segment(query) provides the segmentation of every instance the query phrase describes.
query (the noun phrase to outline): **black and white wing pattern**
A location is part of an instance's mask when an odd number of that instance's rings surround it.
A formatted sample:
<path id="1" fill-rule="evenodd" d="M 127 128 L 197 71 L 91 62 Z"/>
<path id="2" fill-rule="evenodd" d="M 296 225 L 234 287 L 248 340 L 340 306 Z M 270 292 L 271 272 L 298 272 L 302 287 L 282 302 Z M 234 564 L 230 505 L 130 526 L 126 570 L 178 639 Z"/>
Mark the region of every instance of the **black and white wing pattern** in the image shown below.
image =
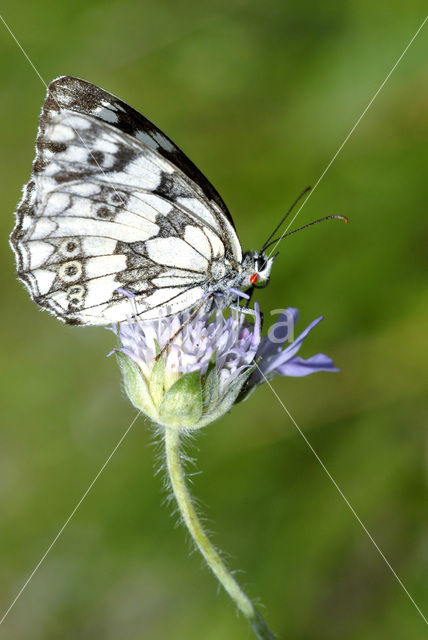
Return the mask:
<path id="1" fill-rule="evenodd" d="M 25 284 L 35 302 L 69 324 L 105 324 L 124 320 L 130 313 L 130 303 L 123 291 L 133 293 L 138 316 L 143 320 L 178 312 L 195 305 L 207 292 L 211 271 L 217 262 L 241 263 L 242 254 L 231 216 L 217 191 L 179 148 L 147 119 L 116 97 L 88 82 L 73 77 L 61 77 L 50 83 L 40 119 L 33 170 L 16 213 L 17 221 L 11 237 L 11 243 L 16 255 L 18 276 Z"/>

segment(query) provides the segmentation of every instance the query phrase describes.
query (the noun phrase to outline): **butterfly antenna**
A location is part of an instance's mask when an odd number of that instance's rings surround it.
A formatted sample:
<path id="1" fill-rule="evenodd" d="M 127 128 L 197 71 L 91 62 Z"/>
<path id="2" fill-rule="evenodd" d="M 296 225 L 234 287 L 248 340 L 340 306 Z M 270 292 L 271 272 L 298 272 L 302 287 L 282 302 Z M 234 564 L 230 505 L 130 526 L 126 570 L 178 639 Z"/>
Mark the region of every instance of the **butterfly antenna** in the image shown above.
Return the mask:
<path id="1" fill-rule="evenodd" d="M 285 221 L 294 208 L 302 198 L 305 194 L 311 190 L 311 186 L 307 186 L 299 195 L 288 210 L 267 239 L 263 245 L 260 251 L 263 252 L 266 248 L 271 239 L 279 229 Z"/>
<path id="2" fill-rule="evenodd" d="M 264 245 L 263 250 L 264 251 L 269 247 L 274 244 L 278 242 L 284 238 L 321 222 L 332 219 L 336 219 L 341 220 L 348 224 L 349 220 L 345 216 L 339 215 L 331 215 L 318 219 L 307 224 L 282 235 Z"/>

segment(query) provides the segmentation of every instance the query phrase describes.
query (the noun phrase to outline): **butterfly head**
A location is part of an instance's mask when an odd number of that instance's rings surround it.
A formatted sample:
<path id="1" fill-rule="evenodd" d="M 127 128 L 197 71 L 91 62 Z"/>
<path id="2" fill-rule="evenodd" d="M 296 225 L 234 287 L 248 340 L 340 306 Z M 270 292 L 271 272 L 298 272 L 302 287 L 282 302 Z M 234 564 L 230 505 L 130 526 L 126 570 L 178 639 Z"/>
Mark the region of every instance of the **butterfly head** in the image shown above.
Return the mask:
<path id="1" fill-rule="evenodd" d="M 245 253 L 242 262 L 242 287 L 249 287 L 264 288 L 269 282 L 270 274 L 273 262 L 277 254 L 276 254 L 271 257 L 267 257 L 263 251 L 251 251 Z"/>

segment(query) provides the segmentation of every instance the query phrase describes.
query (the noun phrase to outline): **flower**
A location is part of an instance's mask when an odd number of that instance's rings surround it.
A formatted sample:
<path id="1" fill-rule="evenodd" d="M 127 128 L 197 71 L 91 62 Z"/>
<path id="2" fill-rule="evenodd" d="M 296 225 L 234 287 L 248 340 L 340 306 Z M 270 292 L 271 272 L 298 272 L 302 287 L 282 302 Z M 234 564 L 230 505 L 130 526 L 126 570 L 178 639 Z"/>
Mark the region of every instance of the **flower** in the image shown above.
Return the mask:
<path id="1" fill-rule="evenodd" d="M 230 315 L 226 318 L 222 309 L 218 308 L 214 311 L 202 308 L 196 315 L 189 311 L 151 321 L 141 321 L 135 316 L 113 327 L 119 339 L 119 347 L 115 350 L 122 373 L 126 391 L 132 403 L 157 424 L 178 429 L 197 429 L 214 421 L 230 409 L 235 402 L 246 399 L 255 388 L 275 375 L 300 376 L 322 370 L 336 371 L 332 360 L 323 354 L 318 354 L 306 360 L 296 356 L 304 339 L 322 317 L 315 320 L 292 342 L 284 349 L 298 316 L 296 309 L 286 309 L 265 337 L 261 338 L 261 315 L 257 303 L 254 311 L 239 307 L 230 310 Z M 254 322 L 248 320 L 249 313 L 254 314 Z"/>
<path id="2" fill-rule="evenodd" d="M 260 340 L 260 315 L 254 324 L 247 326 L 244 314 L 235 309 L 227 319 L 219 309 L 214 313 L 202 309 L 193 317 L 190 311 L 152 321 L 139 321 L 135 316 L 115 327 L 121 345 L 116 351 L 124 379 L 126 391 L 133 404 L 158 424 L 171 427 L 196 429 L 218 418 L 232 406 L 251 370 Z"/>

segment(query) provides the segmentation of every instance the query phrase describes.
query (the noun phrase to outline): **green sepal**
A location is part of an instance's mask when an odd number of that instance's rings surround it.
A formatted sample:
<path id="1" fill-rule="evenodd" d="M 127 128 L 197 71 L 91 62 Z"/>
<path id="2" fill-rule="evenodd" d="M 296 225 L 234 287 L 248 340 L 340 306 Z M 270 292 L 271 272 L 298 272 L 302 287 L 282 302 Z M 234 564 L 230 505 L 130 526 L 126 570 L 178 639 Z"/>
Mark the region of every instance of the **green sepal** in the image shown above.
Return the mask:
<path id="1" fill-rule="evenodd" d="M 246 378 L 243 385 L 241 387 L 240 391 L 235 400 L 234 404 L 247 400 L 249 396 L 253 393 L 256 388 L 265 382 L 265 380 L 269 380 L 274 377 L 275 373 L 265 375 L 258 383 L 249 386 L 247 383 L 249 378 L 249 374 Z M 255 369 L 260 362 L 262 358 L 260 357 L 254 365 L 250 369 L 248 373 L 251 374 Z"/>
<path id="2" fill-rule="evenodd" d="M 161 348 L 157 340 L 155 339 L 154 338 L 155 352 L 155 356 L 158 356 L 160 354 L 161 350 Z"/>
<path id="3" fill-rule="evenodd" d="M 250 376 L 256 365 L 254 364 L 253 366 L 247 369 L 236 378 L 230 385 L 221 397 L 217 397 L 217 401 L 210 406 L 210 410 L 205 412 L 204 413 L 197 426 L 199 428 L 205 426 L 218 419 L 231 409 L 240 393 L 242 388 L 249 376 Z"/>
<path id="4" fill-rule="evenodd" d="M 164 393 L 165 369 L 165 360 L 164 356 L 156 360 L 151 373 L 149 384 L 149 390 L 154 404 L 157 408 L 159 406 L 162 400 Z"/>
<path id="5" fill-rule="evenodd" d="M 200 371 L 194 371 L 180 377 L 168 390 L 165 394 L 158 410 L 159 419 L 162 424 L 172 427 L 182 427 L 191 429 L 197 426 L 198 421 L 202 413 L 202 393 Z"/>
<path id="6" fill-rule="evenodd" d="M 203 407 L 204 414 L 210 413 L 210 411 L 214 409 L 216 404 L 218 401 L 219 389 L 218 374 L 216 366 L 216 352 L 214 352 L 211 357 L 206 374 L 203 379 L 202 385 Z"/>
<path id="7" fill-rule="evenodd" d="M 126 392 L 130 400 L 134 406 L 142 411 L 150 417 L 156 416 L 156 411 L 151 398 L 147 384 L 145 381 L 140 369 L 133 359 L 118 350 L 115 353 L 122 375 Z"/>
<path id="8" fill-rule="evenodd" d="M 221 399 L 221 404 L 229 404 L 230 408 L 235 402 L 244 384 L 254 370 L 258 364 L 254 364 L 239 375 L 237 377 L 228 387 L 227 390 Z"/>

